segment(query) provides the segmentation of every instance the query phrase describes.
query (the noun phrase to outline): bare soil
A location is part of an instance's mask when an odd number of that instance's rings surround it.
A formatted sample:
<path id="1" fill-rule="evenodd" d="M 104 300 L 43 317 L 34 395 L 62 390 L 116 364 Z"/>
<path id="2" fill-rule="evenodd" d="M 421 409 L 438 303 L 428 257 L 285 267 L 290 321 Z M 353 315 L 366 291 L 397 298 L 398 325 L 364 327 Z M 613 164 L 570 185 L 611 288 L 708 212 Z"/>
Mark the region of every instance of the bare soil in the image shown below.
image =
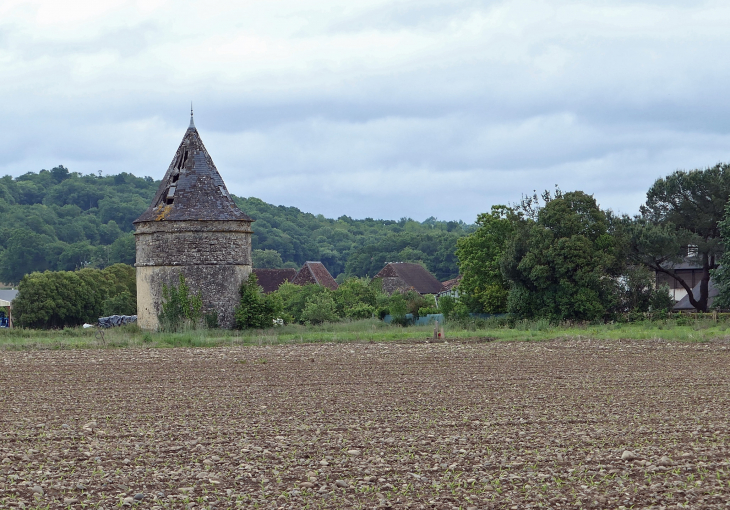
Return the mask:
<path id="1" fill-rule="evenodd" d="M 728 508 L 730 500 L 730 344 L 575 340 L 534 343 L 502 342 L 379 344 L 329 344 L 242 348 L 0 352 L 0 508 L 313 508 Z"/>

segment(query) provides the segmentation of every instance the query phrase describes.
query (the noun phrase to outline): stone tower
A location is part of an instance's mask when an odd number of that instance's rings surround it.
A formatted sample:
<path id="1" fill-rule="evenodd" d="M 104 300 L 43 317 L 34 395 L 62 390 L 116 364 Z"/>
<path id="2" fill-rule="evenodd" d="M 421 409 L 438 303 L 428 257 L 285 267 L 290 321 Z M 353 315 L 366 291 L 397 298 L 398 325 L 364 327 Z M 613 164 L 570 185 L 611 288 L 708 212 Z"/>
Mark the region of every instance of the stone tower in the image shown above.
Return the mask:
<path id="1" fill-rule="evenodd" d="M 143 329 L 152 330 L 159 328 L 158 315 L 161 309 L 163 283 L 178 285 L 179 275 L 183 274 L 192 293 L 201 293 L 205 312 L 217 311 L 220 327 L 231 328 L 234 324 L 234 309 L 239 300 L 239 287 L 251 272 L 251 224 L 253 220 L 236 206 L 204 145 L 194 124 L 191 111 L 190 124 L 150 206 L 134 223 L 136 228 L 136 268 L 138 323 Z"/>

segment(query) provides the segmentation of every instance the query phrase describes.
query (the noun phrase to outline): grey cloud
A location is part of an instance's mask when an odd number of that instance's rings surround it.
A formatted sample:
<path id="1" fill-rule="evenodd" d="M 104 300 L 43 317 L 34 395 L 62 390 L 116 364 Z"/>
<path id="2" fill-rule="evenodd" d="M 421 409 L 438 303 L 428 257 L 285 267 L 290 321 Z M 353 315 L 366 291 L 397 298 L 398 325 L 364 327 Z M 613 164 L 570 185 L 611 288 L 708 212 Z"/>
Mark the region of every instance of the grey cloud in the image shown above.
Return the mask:
<path id="1" fill-rule="evenodd" d="M 331 216 L 462 219 L 469 222 L 493 204 L 519 201 L 520 194 L 560 185 L 564 190 L 579 189 L 595 194 L 601 205 L 632 214 L 653 180 L 676 169 L 705 167 L 730 158 L 729 107 L 725 87 L 730 69 L 724 58 L 729 38 L 711 26 L 703 36 L 697 27 L 674 33 L 671 26 L 618 30 L 597 26 L 594 33 L 562 20 L 538 19 L 524 30 L 466 43 L 448 43 L 389 65 L 364 62 L 362 69 L 340 68 L 335 61 L 245 75 L 236 83 L 216 79 L 215 68 L 199 75 L 168 62 L 157 62 L 159 45 L 168 44 L 172 37 L 161 21 L 151 21 L 56 47 L 45 42 L 23 42 L 11 24 L 0 29 L 0 46 L 22 61 L 0 86 L 6 119 L 0 129 L 0 170 L 16 175 L 61 163 L 81 173 L 126 171 L 160 178 L 186 128 L 188 101 L 194 99 L 198 129 L 232 192 Z M 464 1 L 453 4 L 441 2 L 395 2 L 356 16 L 326 20 L 296 37 L 369 31 L 410 31 L 441 33 L 473 16 L 516 3 Z M 120 63 L 79 77 L 68 65 L 69 55 L 117 52 Z M 685 3 L 602 2 L 601 6 L 653 5 L 660 15 L 676 8 L 691 12 Z"/>

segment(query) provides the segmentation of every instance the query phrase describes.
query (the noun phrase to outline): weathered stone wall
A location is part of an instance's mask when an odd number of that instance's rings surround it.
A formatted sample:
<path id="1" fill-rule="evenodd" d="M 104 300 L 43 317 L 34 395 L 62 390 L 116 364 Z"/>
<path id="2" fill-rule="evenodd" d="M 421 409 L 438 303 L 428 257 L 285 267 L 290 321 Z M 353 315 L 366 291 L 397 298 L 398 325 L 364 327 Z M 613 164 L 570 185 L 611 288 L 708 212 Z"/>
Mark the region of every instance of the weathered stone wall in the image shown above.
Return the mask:
<path id="1" fill-rule="evenodd" d="M 396 291 L 400 291 L 402 292 L 406 291 L 411 287 L 404 281 L 398 277 L 381 277 L 382 283 L 382 291 L 388 294 L 391 294 Z"/>
<path id="2" fill-rule="evenodd" d="M 220 327 L 229 328 L 234 326 L 234 309 L 238 302 L 240 285 L 251 274 L 251 235 L 250 222 L 240 221 L 185 221 L 165 222 L 143 222 L 137 225 L 136 238 L 137 264 L 138 324 L 144 329 L 153 330 L 159 328 L 158 315 L 161 309 L 163 283 L 169 285 L 178 285 L 180 273 L 184 275 L 191 292 L 201 294 L 205 312 L 217 310 Z"/>

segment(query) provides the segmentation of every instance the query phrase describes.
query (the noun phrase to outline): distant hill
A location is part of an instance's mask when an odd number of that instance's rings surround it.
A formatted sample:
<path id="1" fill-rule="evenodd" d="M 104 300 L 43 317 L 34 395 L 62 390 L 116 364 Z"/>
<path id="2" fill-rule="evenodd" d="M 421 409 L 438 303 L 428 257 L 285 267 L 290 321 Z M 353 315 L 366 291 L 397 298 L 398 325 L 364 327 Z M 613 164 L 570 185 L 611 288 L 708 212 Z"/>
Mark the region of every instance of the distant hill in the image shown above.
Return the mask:
<path id="1" fill-rule="evenodd" d="M 55 168 L 13 178 L 9 176 L 0 177 L 0 282 L 16 283 L 28 272 L 47 270 L 72 270 L 83 267 L 104 267 L 118 262 L 134 264 L 135 252 L 132 222 L 148 207 L 159 185 L 159 181 L 126 173 L 110 176 L 74 174 L 62 165 Z M 356 220 L 343 216 L 335 220 L 303 212 L 296 208 L 268 204 L 259 199 L 233 197 L 240 208 L 255 219 L 253 242 L 254 265 L 260 267 L 298 267 L 308 260 L 321 260 L 333 275 L 373 276 L 388 261 L 421 261 L 442 281 L 459 273 L 454 254 L 456 240 L 474 228 L 462 222 L 437 221 L 434 217 L 420 223 L 407 218 L 396 221 L 370 219 Z"/>

